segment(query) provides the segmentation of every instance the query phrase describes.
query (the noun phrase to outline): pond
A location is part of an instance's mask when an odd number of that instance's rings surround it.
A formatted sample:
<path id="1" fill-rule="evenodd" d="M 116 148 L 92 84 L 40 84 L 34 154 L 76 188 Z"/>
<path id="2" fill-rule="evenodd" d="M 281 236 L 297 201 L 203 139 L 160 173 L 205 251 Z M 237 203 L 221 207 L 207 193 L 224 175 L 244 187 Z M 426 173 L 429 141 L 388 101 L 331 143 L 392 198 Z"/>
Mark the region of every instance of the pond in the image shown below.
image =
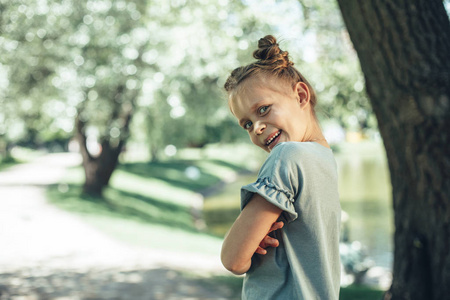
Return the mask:
<path id="1" fill-rule="evenodd" d="M 391 269 L 392 263 L 392 255 L 393 217 L 391 187 L 389 174 L 385 152 L 382 143 L 366 142 L 367 143 L 352 144 L 348 143 L 340 145 L 334 151 L 338 167 L 340 200 L 342 209 L 349 215 L 348 225 L 350 241 L 359 241 L 366 250 L 369 257 L 379 266 Z M 227 184 L 220 193 L 206 199 L 204 205 L 204 217 L 209 230 L 215 234 L 223 236 L 229 228 L 239 213 L 239 201 L 240 187 L 255 180 L 256 174 L 239 176 L 235 182 Z"/>

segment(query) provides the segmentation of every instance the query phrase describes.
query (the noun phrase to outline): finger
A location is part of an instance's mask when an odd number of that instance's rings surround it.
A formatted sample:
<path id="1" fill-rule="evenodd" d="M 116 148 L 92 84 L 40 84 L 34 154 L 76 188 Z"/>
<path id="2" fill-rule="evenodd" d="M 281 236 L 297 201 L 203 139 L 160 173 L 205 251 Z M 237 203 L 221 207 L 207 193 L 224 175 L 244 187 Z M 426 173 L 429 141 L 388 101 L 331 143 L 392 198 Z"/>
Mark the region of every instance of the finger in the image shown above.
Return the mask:
<path id="1" fill-rule="evenodd" d="M 269 232 L 271 232 L 275 230 L 277 230 L 275 229 L 279 226 L 278 223 L 280 222 L 274 222 L 271 226 L 269 230 Z"/>
<path id="2" fill-rule="evenodd" d="M 281 229 L 284 225 L 285 224 L 281 221 L 273 223 L 269 231 L 269 233 L 276 230 Z"/>
<path id="3" fill-rule="evenodd" d="M 275 222 L 272 227 L 274 231 L 275 230 L 280 229 L 284 226 L 284 223 L 281 221 L 277 221 L 279 222 Z"/>
<path id="4" fill-rule="evenodd" d="M 258 247 L 255 252 L 255 253 L 263 255 L 265 255 L 267 252 L 268 251 L 260 247 Z"/>
<path id="5" fill-rule="evenodd" d="M 279 241 L 276 239 L 269 236 L 265 236 L 263 240 L 261 241 L 260 246 L 260 247 L 264 248 L 271 247 L 278 247 L 279 245 Z"/>
<path id="6" fill-rule="evenodd" d="M 268 240 L 267 238 L 266 245 L 269 247 L 278 247 L 279 245 L 279 241 L 277 239 L 273 238 L 269 238 Z"/>

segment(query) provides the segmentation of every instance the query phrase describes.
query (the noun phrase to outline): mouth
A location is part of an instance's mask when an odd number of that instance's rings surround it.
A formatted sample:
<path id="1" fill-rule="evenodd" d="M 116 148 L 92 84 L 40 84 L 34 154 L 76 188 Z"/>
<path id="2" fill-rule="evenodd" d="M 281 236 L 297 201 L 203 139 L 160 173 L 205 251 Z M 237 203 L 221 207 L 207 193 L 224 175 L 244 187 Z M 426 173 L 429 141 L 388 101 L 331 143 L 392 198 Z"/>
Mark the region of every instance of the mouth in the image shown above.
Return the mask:
<path id="1" fill-rule="evenodd" d="M 266 146 L 270 146 L 271 144 L 275 145 L 276 143 L 277 140 L 278 142 L 278 137 L 280 136 L 282 131 L 281 130 L 271 135 L 266 139 L 266 143 L 265 144 Z"/>

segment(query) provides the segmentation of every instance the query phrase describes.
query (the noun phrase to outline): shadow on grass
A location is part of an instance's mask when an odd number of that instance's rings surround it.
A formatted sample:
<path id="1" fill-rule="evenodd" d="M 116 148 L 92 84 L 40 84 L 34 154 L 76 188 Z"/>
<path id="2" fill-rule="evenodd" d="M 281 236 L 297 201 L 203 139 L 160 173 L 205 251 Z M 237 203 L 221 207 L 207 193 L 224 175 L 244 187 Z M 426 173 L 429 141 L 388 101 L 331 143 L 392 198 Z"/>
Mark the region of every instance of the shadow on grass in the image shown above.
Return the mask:
<path id="1" fill-rule="evenodd" d="M 59 185 L 50 186 L 47 192 L 48 198 L 50 202 L 65 210 L 85 214 L 103 216 L 109 216 L 124 219 L 133 220 L 145 223 L 149 223 L 158 224 L 187 231 L 197 232 L 198 230 L 194 227 L 192 217 L 188 207 L 167 202 L 163 202 L 140 194 L 118 190 L 110 187 L 105 190 L 104 197 L 100 198 L 84 195 L 81 193 L 82 189 L 81 185 L 76 185 L 72 184 L 63 186 Z"/>
<path id="2" fill-rule="evenodd" d="M 144 178 L 155 178 L 163 181 L 171 185 L 191 191 L 196 191 L 213 184 L 217 183 L 220 179 L 219 177 L 199 171 L 198 173 L 190 176 L 199 176 L 197 177 L 189 177 L 186 170 L 190 167 L 196 166 L 185 161 L 176 162 L 170 161 L 172 162 L 148 163 L 140 163 L 126 164 L 121 166 L 120 169 L 129 173 L 140 176 Z M 197 172 L 194 169 L 193 172 Z"/>
<path id="3" fill-rule="evenodd" d="M 13 166 L 17 165 L 19 163 L 6 163 L 0 162 L 0 172 L 3 171 L 7 170 L 8 169 Z"/>
<path id="4" fill-rule="evenodd" d="M 91 216 L 106 216 L 164 226 L 190 232 L 198 232 L 192 213 L 188 205 L 165 200 L 159 185 L 153 194 L 151 184 L 163 181 L 169 187 L 163 187 L 170 193 L 170 186 L 176 188 L 178 197 L 192 197 L 191 192 L 199 193 L 203 190 L 219 183 L 221 179 L 220 172 L 246 172 L 243 168 L 230 163 L 214 159 L 207 159 L 203 160 L 175 160 L 159 162 L 147 162 L 122 164 L 118 168 L 121 172 L 117 173 L 116 179 L 120 184 L 110 186 L 105 189 L 103 199 L 81 194 L 82 177 L 73 176 L 74 180 L 69 184 L 62 184 L 49 187 L 48 192 L 49 201 L 65 210 Z M 140 177 L 142 180 L 134 182 L 135 178 L 127 176 L 127 174 Z M 126 181 L 127 190 L 120 188 Z M 136 184 L 137 189 L 133 189 L 132 184 Z M 71 170 L 72 175 L 79 171 Z M 217 236 L 211 232 L 206 235 Z M 182 194 L 184 189 L 187 194 Z"/>
<path id="5" fill-rule="evenodd" d="M 16 159 L 10 156 L 9 156 L 5 158 L 0 158 L 0 171 L 3 171 L 13 166 L 18 165 L 23 163 L 23 162 Z"/>

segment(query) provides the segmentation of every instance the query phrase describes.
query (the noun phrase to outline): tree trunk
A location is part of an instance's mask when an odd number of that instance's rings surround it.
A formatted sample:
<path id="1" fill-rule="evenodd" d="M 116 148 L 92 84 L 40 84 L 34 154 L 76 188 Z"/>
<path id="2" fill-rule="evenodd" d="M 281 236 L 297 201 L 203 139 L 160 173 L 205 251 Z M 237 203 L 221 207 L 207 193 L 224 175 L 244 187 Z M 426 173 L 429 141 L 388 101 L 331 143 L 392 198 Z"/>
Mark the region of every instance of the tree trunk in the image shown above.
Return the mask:
<path id="1" fill-rule="evenodd" d="M 118 157 L 120 153 L 120 149 L 111 147 L 106 147 L 102 146 L 102 150 L 101 154 L 97 157 L 93 157 L 89 154 L 89 158 L 85 159 L 88 155 L 87 149 L 83 147 L 81 151 L 86 153 L 82 154 L 83 158 L 83 165 L 85 173 L 85 182 L 83 186 L 83 193 L 87 194 L 92 196 L 101 197 L 103 190 L 108 184 L 112 174 L 116 167 L 118 162 Z"/>
<path id="2" fill-rule="evenodd" d="M 11 155 L 11 148 L 12 146 L 10 142 L 6 140 L 0 139 L 0 163 L 12 161 L 13 159 Z"/>
<path id="3" fill-rule="evenodd" d="M 129 125 L 131 118 L 131 111 L 126 116 L 121 136 L 122 136 L 115 146 L 113 146 L 109 138 L 104 138 L 104 139 L 101 145 L 101 152 L 96 158 L 89 153 L 87 146 L 87 138 L 84 132 L 85 130 L 85 124 L 78 116 L 76 121 L 77 137 L 80 147 L 80 151 L 82 155 L 84 171 L 85 171 L 85 182 L 83 186 L 83 193 L 91 196 L 102 197 L 103 190 L 108 184 L 112 174 L 118 163 L 119 156 L 126 142 L 126 139 L 128 135 Z"/>
<path id="4" fill-rule="evenodd" d="M 380 132 L 383 138 L 387 154 L 393 190 L 393 205 L 395 216 L 393 283 L 385 298 L 390 299 L 446 299 L 450 293 L 450 132 L 450 79 L 449 75 L 450 31 L 449 20 L 441 0 L 358 1 L 354 0 L 338 0 L 349 34 L 359 58 L 366 82 L 367 91 L 377 118 Z"/>

